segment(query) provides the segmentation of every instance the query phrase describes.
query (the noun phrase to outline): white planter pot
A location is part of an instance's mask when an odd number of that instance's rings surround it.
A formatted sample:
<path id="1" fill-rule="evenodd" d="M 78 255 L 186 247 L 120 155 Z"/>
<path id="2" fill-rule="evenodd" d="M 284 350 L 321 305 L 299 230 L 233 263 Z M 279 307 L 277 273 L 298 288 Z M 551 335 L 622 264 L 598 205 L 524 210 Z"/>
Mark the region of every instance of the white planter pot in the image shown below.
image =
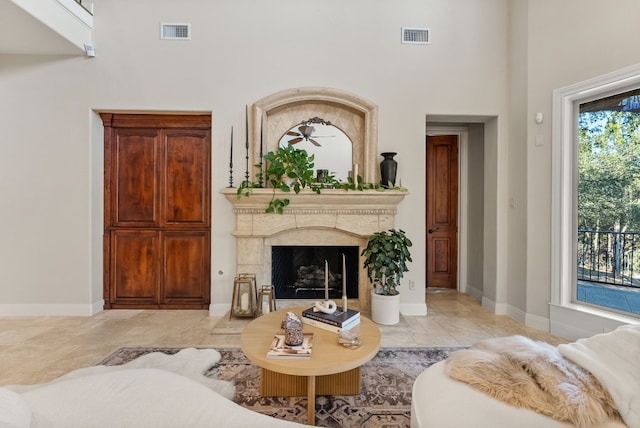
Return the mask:
<path id="1" fill-rule="evenodd" d="M 375 323 L 383 325 L 394 325 L 399 323 L 399 318 L 400 298 L 399 294 L 395 295 L 380 295 L 371 290 L 371 309 L 372 319 Z"/>

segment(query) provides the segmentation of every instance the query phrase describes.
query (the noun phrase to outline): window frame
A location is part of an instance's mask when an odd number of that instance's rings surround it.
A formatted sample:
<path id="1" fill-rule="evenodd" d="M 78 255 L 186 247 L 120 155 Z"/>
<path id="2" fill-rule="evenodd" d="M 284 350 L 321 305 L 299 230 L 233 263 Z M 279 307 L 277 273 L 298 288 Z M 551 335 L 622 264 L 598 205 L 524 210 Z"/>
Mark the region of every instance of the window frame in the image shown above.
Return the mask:
<path id="1" fill-rule="evenodd" d="M 550 319 L 551 333 L 574 340 L 615 329 L 619 325 L 639 322 L 637 318 L 579 302 L 574 298 L 577 281 L 576 263 L 577 239 L 577 197 L 578 175 L 577 161 L 579 104 L 602 98 L 640 86 L 640 63 L 595 78 L 553 90 L 552 161 L 552 216 L 551 239 L 551 288 Z"/>

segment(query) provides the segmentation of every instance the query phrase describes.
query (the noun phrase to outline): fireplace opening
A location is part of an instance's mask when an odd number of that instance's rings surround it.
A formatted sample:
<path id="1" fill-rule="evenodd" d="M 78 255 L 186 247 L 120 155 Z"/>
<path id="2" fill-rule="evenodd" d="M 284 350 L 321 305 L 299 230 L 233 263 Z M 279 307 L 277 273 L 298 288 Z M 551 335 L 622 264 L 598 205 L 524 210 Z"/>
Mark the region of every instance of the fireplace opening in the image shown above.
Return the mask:
<path id="1" fill-rule="evenodd" d="M 359 246 L 272 246 L 272 283 L 275 288 L 275 296 L 279 299 L 325 299 L 325 259 L 328 264 L 328 280 L 329 298 L 335 300 L 342 298 L 343 280 L 343 255 L 344 253 L 347 298 L 358 298 Z"/>

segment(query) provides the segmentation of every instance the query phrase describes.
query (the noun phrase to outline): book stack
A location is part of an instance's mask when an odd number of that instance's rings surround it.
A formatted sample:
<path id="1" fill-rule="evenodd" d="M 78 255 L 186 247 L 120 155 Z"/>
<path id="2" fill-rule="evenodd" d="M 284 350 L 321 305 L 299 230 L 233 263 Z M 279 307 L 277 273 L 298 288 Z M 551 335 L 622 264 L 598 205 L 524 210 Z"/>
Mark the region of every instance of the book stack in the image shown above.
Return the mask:
<path id="1" fill-rule="evenodd" d="M 349 309 L 343 311 L 341 307 L 337 307 L 336 311 L 332 314 L 328 314 L 320 311 L 316 311 L 313 307 L 303 310 L 301 319 L 303 323 L 337 333 L 348 330 L 356 326 L 360 323 L 360 313 L 361 312 Z"/>
<path id="2" fill-rule="evenodd" d="M 309 359 L 311 358 L 313 343 L 313 333 L 303 333 L 303 341 L 301 345 L 293 346 L 287 345 L 285 342 L 285 334 L 276 333 L 274 337 L 269 349 L 267 352 L 267 359 Z"/>

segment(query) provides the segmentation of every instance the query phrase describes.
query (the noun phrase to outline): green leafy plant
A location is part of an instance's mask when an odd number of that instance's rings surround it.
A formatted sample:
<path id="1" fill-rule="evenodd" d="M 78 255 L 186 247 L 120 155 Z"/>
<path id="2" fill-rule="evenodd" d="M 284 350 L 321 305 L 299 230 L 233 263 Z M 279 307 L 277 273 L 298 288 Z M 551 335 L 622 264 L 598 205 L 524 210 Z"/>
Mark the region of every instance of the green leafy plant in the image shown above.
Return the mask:
<path id="1" fill-rule="evenodd" d="M 369 279 L 373 282 L 378 294 L 389 295 L 393 295 L 398 294 L 397 288 L 399 285 L 404 273 L 408 271 L 407 263 L 412 261 L 409 248 L 413 244 L 402 229 L 390 229 L 385 231 L 377 232 L 369 236 L 367 246 L 363 250 L 361 254 L 364 258 L 364 268 L 366 268 Z"/>
<path id="2" fill-rule="evenodd" d="M 262 187 L 263 180 L 273 188 L 273 196 L 265 212 L 282 214 L 291 201 L 287 198 L 279 199 L 276 195 L 276 189 L 287 192 L 299 193 L 301 189 L 308 188 L 320 195 L 323 187 L 346 190 L 374 190 L 383 191 L 391 189 L 400 190 L 406 190 L 401 187 L 385 188 L 378 184 L 364 183 L 362 177 L 358 175 L 355 181 L 350 177 L 344 182 L 339 181 L 332 175 L 325 176 L 323 183 L 317 183 L 314 173 L 314 155 L 309 155 L 304 149 L 296 149 L 291 144 L 284 147 L 280 147 L 275 151 L 271 151 L 263 156 L 267 166 L 263 176 L 256 174 L 257 182 L 243 181 L 237 189 L 237 197 L 250 196 L 252 189 Z M 259 169 L 263 165 L 254 165 Z"/>

